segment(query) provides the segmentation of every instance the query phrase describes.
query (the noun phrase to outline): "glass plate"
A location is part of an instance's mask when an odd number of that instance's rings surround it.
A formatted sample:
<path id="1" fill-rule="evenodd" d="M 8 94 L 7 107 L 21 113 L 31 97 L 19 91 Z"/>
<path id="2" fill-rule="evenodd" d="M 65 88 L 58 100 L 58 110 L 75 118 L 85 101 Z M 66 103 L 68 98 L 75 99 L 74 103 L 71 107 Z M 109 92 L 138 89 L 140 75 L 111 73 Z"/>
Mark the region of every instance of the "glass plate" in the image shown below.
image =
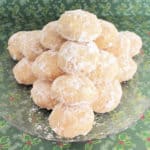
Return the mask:
<path id="1" fill-rule="evenodd" d="M 121 5 L 119 1 L 115 4 L 107 1 L 103 2 L 97 4 L 94 0 L 92 4 L 86 1 L 81 1 L 77 3 L 71 1 L 67 1 L 63 3 L 61 1 L 57 1 L 39 0 L 31 2 L 27 0 L 18 1 L 14 0 L 10 1 L 9 0 L 5 0 L 0 3 L 0 50 L 0 115 L 9 122 L 16 127 L 21 130 L 48 140 L 59 141 L 66 141 L 64 142 L 73 141 L 85 141 L 93 139 L 100 139 L 105 137 L 108 135 L 114 134 L 126 129 L 131 125 L 136 122 L 141 115 L 150 105 L 150 99 L 149 101 L 150 93 L 150 49 L 149 24 L 150 26 L 149 16 L 145 15 L 140 16 L 140 11 L 137 10 L 142 6 L 139 3 L 139 8 L 133 9 L 132 15 L 125 13 L 129 12 L 127 10 L 124 12 Z M 15 80 L 12 74 L 12 69 L 15 63 L 10 57 L 7 50 L 7 45 L 8 37 L 13 33 L 20 30 L 26 30 L 41 29 L 43 25 L 47 23 L 51 20 L 57 19 L 59 15 L 67 9 L 75 9 L 81 7 L 86 10 L 93 12 L 101 18 L 111 21 L 116 25 L 119 30 L 129 30 L 133 31 L 137 33 L 142 37 L 144 45 L 143 46 L 143 50 L 140 55 L 135 58 L 135 59 L 138 64 L 138 70 L 136 74 L 133 79 L 129 81 L 122 84 L 123 90 L 123 96 L 120 105 L 113 111 L 109 113 L 103 114 L 95 114 L 95 124 L 91 132 L 85 136 L 79 136 L 72 139 L 68 139 L 62 138 L 57 135 L 53 133 L 48 124 L 47 118 L 51 112 L 46 110 L 40 109 L 34 105 L 30 97 L 30 92 L 31 86 L 18 85 Z M 131 3 L 131 6 L 134 6 L 134 3 Z M 124 6 L 128 6 L 128 4 L 124 4 Z M 108 5 L 110 6 L 108 10 Z M 115 10 L 119 10 L 116 12 Z"/>

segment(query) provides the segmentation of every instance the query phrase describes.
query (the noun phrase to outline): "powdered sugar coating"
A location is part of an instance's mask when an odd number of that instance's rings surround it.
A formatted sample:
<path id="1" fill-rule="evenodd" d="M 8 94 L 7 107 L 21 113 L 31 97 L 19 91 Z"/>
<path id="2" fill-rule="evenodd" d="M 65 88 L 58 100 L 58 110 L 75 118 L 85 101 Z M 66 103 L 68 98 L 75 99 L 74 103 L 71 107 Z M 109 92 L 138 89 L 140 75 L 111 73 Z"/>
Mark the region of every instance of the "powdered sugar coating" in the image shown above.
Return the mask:
<path id="1" fill-rule="evenodd" d="M 106 49 L 106 50 L 116 56 L 116 57 L 129 56 L 130 54 L 131 43 L 129 39 L 121 32 L 119 32 L 118 41 L 118 42 L 111 47 Z"/>
<path id="2" fill-rule="evenodd" d="M 59 66 L 64 72 L 72 74 L 78 73 L 82 73 L 85 74 L 90 72 L 95 69 L 98 63 L 98 60 L 99 50 L 95 44 L 94 42 L 84 43 L 84 44 L 68 41 L 67 40 L 62 46 L 59 52 L 58 53 L 58 64 Z"/>
<path id="3" fill-rule="evenodd" d="M 27 31 L 23 33 L 25 34 L 22 34 L 21 46 L 21 50 L 24 56 L 28 58 L 30 60 L 35 60 L 35 58 L 41 54 L 44 50 L 40 43 L 40 41 L 41 31 L 39 30 L 36 30 L 32 31 Z"/>
<path id="4" fill-rule="evenodd" d="M 119 51 L 117 56 L 129 56 L 131 45 L 131 43 L 129 39 L 123 34 L 121 33 L 123 32 L 119 32 L 119 36 L 120 40 L 119 48 L 118 52 Z"/>
<path id="5" fill-rule="evenodd" d="M 31 96 L 35 104 L 39 106 L 40 108 L 53 109 L 53 108 L 58 102 L 55 100 L 51 99 L 50 91 L 51 87 L 51 83 L 50 81 L 42 80 L 38 80 L 34 82 L 33 87 L 31 90 Z"/>
<path id="6" fill-rule="evenodd" d="M 101 31 L 101 26 L 96 16 L 96 15 L 93 14 L 89 12 L 78 9 L 79 10 L 75 10 L 67 11 L 63 14 L 61 16 L 59 20 L 58 21 L 58 32 L 66 39 L 74 41 L 84 42 L 88 42 L 94 40 L 100 35 Z"/>
<path id="7" fill-rule="evenodd" d="M 48 49 L 59 50 L 59 49 L 61 46 L 65 41 L 65 39 L 58 34 L 57 31 L 57 23 L 59 22 L 55 21 L 51 21 L 53 22 L 50 22 L 43 27 L 40 39 L 40 44 L 41 42 L 42 46 Z"/>
<path id="8" fill-rule="evenodd" d="M 39 55 L 33 63 L 32 66 L 32 70 L 36 77 L 40 79 L 50 80 L 54 80 L 54 79 L 64 73 L 59 69 L 59 68 L 57 64 L 57 51 L 50 50 L 43 52 L 40 56 Z"/>
<path id="9" fill-rule="evenodd" d="M 18 83 L 28 85 L 32 84 L 36 79 L 36 78 L 32 72 L 31 68 L 32 64 L 33 63 L 25 58 L 24 58 L 18 62 L 14 67 L 13 69 L 13 73 L 15 77 L 15 79 L 16 79 Z"/>
<path id="10" fill-rule="evenodd" d="M 97 88 L 99 92 L 99 97 L 93 104 L 93 110 L 96 112 L 100 113 L 104 113 L 109 112 L 115 109 L 119 104 L 121 99 L 122 93 L 122 89 L 120 84 L 118 80 L 113 80 L 115 81 L 104 81 L 99 84 L 96 85 Z"/>
<path id="11" fill-rule="evenodd" d="M 57 101 L 64 102 L 66 104 L 75 104 L 81 102 L 85 102 L 90 104 L 94 102 L 97 99 L 98 95 L 97 90 L 93 83 L 88 78 L 84 76 L 70 75 L 62 75 L 53 81 L 51 88 L 51 98 L 54 99 L 59 100 Z"/>
<path id="12" fill-rule="evenodd" d="M 113 45 L 117 43 L 118 39 L 118 31 L 116 27 L 111 22 L 105 21 L 101 19 L 99 19 L 100 25 L 101 23 L 102 32 L 99 37 L 95 40 L 95 42 L 100 49 L 105 49 L 103 50 L 111 48 Z"/>
<path id="13" fill-rule="evenodd" d="M 63 137 L 70 138 L 72 138 L 79 135 L 85 135 L 91 130 L 94 123 L 94 114 L 90 106 L 88 105 L 81 105 L 83 104 L 76 106 L 72 106 L 66 105 L 62 103 L 56 105 L 54 109 L 49 117 L 49 123 L 53 131 L 57 133 L 59 135 Z"/>
<path id="14" fill-rule="evenodd" d="M 121 56 L 123 57 L 119 57 L 118 59 L 119 69 L 120 67 L 119 72 L 118 78 L 120 82 L 126 81 L 132 79 L 137 70 L 137 65 L 134 61 L 134 60 L 131 59 L 133 58 L 127 57 Z"/>
<path id="15" fill-rule="evenodd" d="M 96 69 L 88 74 L 89 79 L 91 79 L 94 83 L 95 85 L 101 83 L 103 80 L 110 81 L 114 80 L 118 75 L 119 71 L 119 67 L 118 62 L 116 57 L 110 53 L 109 53 L 105 51 L 101 50 L 99 53 L 99 62 Z"/>
<path id="16" fill-rule="evenodd" d="M 141 37 L 136 34 L 136 33 L 128 31 L 122 31 L 121 33 L 125 35 L 130 41 L 131 44 L 130 49 L 130 56 L 132 57 L 140 53 L 140 49 L 142 48 L 142 41 Z"/>
<path id="17" fill-rule="evenodd" d="M 23 56 L 21 49 L 22 37 L 21 39 L 22 35 L 26 32 L 24 31 L 20 31 L 16 33 L 11 36 L 8 41 L 8 49 L 10 54 L 14 61 L 15 60 L 20 60 L 24 57 Z"/>

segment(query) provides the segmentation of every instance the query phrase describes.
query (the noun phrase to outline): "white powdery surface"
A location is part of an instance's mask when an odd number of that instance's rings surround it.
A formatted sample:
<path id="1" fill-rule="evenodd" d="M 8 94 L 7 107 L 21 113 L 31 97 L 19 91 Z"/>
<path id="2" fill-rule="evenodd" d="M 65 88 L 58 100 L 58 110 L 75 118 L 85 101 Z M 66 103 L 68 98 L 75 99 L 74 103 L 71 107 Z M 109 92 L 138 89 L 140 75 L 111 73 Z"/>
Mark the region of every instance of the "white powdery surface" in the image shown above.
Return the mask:
<path id="1" fill-rule="evenodd" d="M 67 11 L 63 14 L 62 14 L 60 18 L 60 22 L 58 24 L 58 33 L 59 31 L 61 35 L 67 39 L 70 40 L 82 42 L 87 42 L 95 40 L 100 34 L 101 32 L 101 26 L 96 15 L 79 9 L 77 10 Z M 67 21 L 67 23 L 64 22 Z"/>
<path id="2" fill-rule="evenodd" d="M 73 42 L 66 42 L 61 49 L 58 54 L 59 59 L 64 61 L 64 64 L 60 64 L 61 69 L 68 73 L 73 73 L 86 72 L 90 72 L 95 69 L 98 62 L 98 60 L 99 50 L 95 44 L 96 43 L 91 42 L 84 44 L 77 43 Z M 59 60 L 58 63 L 59 65 Z"/>

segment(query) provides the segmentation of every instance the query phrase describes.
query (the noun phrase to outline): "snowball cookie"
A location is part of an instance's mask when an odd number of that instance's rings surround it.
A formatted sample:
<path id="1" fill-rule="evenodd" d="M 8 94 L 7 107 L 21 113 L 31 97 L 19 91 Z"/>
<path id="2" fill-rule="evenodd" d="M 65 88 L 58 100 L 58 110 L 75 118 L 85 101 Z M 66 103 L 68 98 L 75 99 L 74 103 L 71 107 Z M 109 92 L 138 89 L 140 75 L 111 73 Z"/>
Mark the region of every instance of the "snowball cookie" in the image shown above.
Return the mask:
<path id="1" fill-rule="evenodd" d="M 33 74 L 31 68 L 32 64 L 33 63 L 25 58 L 24 58 L 18 62 L 13 69 L 13 72 L 14 76 L 18 83 L 28 85 L 32 84 L 36 79 L 36 78 Z"/>
<path id="2" fill-rule="evenodd" d="M 52 50 L 48 50 L 48 51 L 43 52 L 41 55 L 36 58 L 32 65 L 32 70 L 34 74 L 37 78 L 48 80 L 52 80 L 61 75 L 62 73 L 62 72 L 57 65 L 57 52 Z"/>
<path id="3" fill-rule="evenodd" d="M 43 47 L 47 48 L 48 49 L 59 50 L 59 49 L 63 42 L 64 44 L 65 40 L 65 39 L 60 36 L 57 32 L 56 30 L 57 28 L 57 21 L 52 21 L 54 22 L 50 22 L 46 25 L 44 27 L 42 30 L 40 41 Z"/>
<path id="4" fill-rule="evenodd" d="M 54 99 L 59 100 L 57 101 L 64 102 L 66 104 L 73 104 L 77 103 L 84 102 L 91 104 L 92 103 L 98 98 L 98 94 L 97 90 L 92 81 L 90 81 L 87 77 L 83 76 L 71 75 L 62 75 L 54 80 L 51 87 L 51 98 Z"/>
<path id="5" fill-rule="evenodd" d="M 21 50 L 21 46 L 20 48 L 22 42 L 21 38 L 24 33 L 24 31 L 20 31 L 16 33 L 11 36 L 8 41 L 8 49 L 10 54 L 14 61 L 15 60 L 21 60 L 23 57 Z"/>
<path id="6" fill-rule="evenodd" d="M 118 59 L 118 63 L 120 68 L 119 71 L 120 69 L 119 73 L 118 78 L 120 82 L 126 81 L 132 79 L 137 70 L 137 64 L 131 59 L 133 58 L 127 57 L 119 57 Z"/>
<path id="7" fill-rule="evenodd" d="M 88 74 L 89 79 L 91 79 L 94 83 L 95 84 L 99 84 L 99 82 L 101 82 L 103 80 L 108 80 L 110 81 L 115 79 L 118 75 L 119 71 L 119 67 L 118 62 L 116 57 L 110 53 L 101 50 L 99 54 L 99 62 L 97 68 L 93 71 Z"/>
<path id="8" fill-rule="evenodd" d="M 102 84 L 97 85 L 97 88 L 99 92 L 99 97 L 93 104 L 93 110 L 98 113 L 104 113 L 109 112 L 115 109 L 119 104 L 121 99 L 122 93 L 122 89 L 120 84 L 118 80 L 115 80 L 110 82 L 108 81 L 104 81 L 100 83 Z"/>
<path id="9" fill-rule="evenodd" d="M 72 138 L 79 135 L 85 135 L 92 129 L 94 122 L 94 114 L 92 108 L 85 104 L 70 106 L 64 105 L 63 103 L 59 103 L 61 104 L 56 105 L 53 110 L 49 117 L 49 122 L 50 126 L 54 132 L 55 132 L 59 135 L 63 137 L 70 138 Z"/>
<path id="10" fill-rule="evenodd" d="M 101 31 L 101 26 L 96 15 L 93 14 L 89 12 L 83 10 L 77 9 L 79 10 L 75 10 L 67 11 L 63 14 L 61 16 L 59 20 L 58 21 L 58 31 L 65 39 L 75 41 L 84 42 L 88 42 L 94 40 L 100 35 Z"/>
<path id="11" fill-rule="evenodd" d="M 51 87 L 51 83 L 50 81 L 42 80 L 38 80 L 33 83 L 33 88 L 31 90 L 31 96 L 35 104 L 39 106 L 41 108 L 45 108 L 49 110 L 49 109 L 53 109 L 53 108 L 57 103 L 57 101 L 52 99 L 51 98 L 50 91 Z"/>
<path id="12" fill-rule="evenodd" d="M 23 35 L 21 43 L 22 52 L 24 56 L 28 58 L 29 60 L 33 60 L 39 55 L 43 52 L 43 48 L 40 43 L 40 41 L 41 31 L 37 30 L 33 30 L 35 31 L 26 31 Z"/>
<path id="13" fill-rule="evenodd" d="M 100 35 L 95 41 L 97 45 L 100 49 L 105 49 L 103 50 L 110 48 L 115 44 L 118 42 L 118 30 L 116 28 L 111 22 L 105 21 L 101 19 L 99 21 L 101 25 L 102 31 L 102 33 Z"/>
<path id="14" fill-rule="evenodd" d="M 122 31 L 121 33 L 125 35 L 130 41 L 131 45 L 130 50 L 130 56 L 132 57 L 140 53 L 140 49 L 142 48 L 142 41 L 141 37 L 136 34 L 136 33 L 128 31 Z"/>
<path id="15" fill-rule="evenodd" d="M 111 47 L 107 49 L 106 50 L 111 53 L 115 55 L 116 57 L 125 56 L 129 56 L 130 54 L 130 50 L 131 46 L 129 38 L 128 38 L 121 32 L 119 32 L 119 38 L 118 43 Z"/>
<path id="16" fill-rule="evenodd" d="M 131 44 L 130 40 L 123 34 L 121 33 L 123 32 L 119 32 L 119 38 L 120 40 L 118 50 L 116 53 L 116 56 L 129 56 L 130 52 Z"/>
<path id="17" fill-rule="evenodd" d="M 68 41 L 62 45 L 62 46 L 59 52 L 58 53 L 58 64 L 59 66 L 64 72 L 73 74 L 77 73 L 81 73 L 85 74 L 90 72 L 95 69 L 98 63 L 99 57 L 98 58 L 99 52 L 99 50 L 94 42 L 84 43 L 84 44 Z"/>

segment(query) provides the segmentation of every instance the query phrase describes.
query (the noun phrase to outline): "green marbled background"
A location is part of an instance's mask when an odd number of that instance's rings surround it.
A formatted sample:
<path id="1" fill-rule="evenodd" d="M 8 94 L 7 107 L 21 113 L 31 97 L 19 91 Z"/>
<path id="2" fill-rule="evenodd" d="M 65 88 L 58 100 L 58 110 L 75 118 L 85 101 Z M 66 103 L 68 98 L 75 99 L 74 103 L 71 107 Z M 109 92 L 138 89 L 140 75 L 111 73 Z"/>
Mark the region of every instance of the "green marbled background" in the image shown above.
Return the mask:
<path id="1" fill-rule="evenodd" d="M 15 32 L 19 30 L 24 30 L 41 29 L 41 27 L 49 21 L 57 19 L 65 10 L 72 9 L 77 9 L 81 8 L 89 11 L 95 13 L 99 17 L 111 21 L 121 30 L 129 30 L 134 31 L 142 37 L 144 45 L 143 47 L 145 55 L 149 58 L 150 54 L 150 0 L 0 0 L 0 56 L 3 52 L 3 48 L 7 48 L 7 40 L 10 35 Z M 14 128 L 1 118 L 0 121 L 0 150 L 28 150 L 32 149 L 39 150 L 60 150 L 65 149 L 74 150 L 78 149 L 85 150 L 104 150 L 112 150 L 110 149 L 117 150 L 150 150 L 150 111 L 148 110 L 141 118 L 136 125 L 135 125 L 123 132 L 114 136 L 105 139 L 80 143 L 65 144 L 59 143 L 55 143 L 36 138 L 20 131 Z M 142 86 L 150 87 L 149 77 L 145 80 L 147 80 L 146 85 Z M 150 88 L 143 92 L 150 96 Z M 146 65 L 150 69 L 150 59 Z M 3 81 L 0 79 L 0 83 Z"/>

